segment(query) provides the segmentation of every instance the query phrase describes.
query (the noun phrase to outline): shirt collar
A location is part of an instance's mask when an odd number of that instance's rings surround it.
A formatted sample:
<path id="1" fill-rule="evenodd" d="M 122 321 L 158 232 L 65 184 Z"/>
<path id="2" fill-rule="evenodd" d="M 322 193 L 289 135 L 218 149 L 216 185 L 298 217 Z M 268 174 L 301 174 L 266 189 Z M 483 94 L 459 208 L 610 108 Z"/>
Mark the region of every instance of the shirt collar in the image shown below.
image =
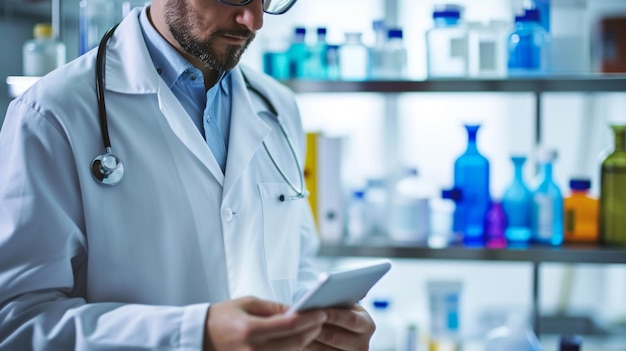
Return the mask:
<path id="1" fill-rule="evenodd" d="M 147 13 L 149 6 L 145 6 L 140 14 L 140 26 L 149 52 L 156 70 L 170 88 L 175 84 L 179 77 L 187 71 L 192 70 L 201 78 L 203 73 L 192 65 L 165 40 L 156 30 L 150 22 Z M 232 70 L 228 70 L 221 75 L 218 81 L 223 94 L 229 95 L 228 82 L 231 79 L 223 79 L 229 77 Z"/>

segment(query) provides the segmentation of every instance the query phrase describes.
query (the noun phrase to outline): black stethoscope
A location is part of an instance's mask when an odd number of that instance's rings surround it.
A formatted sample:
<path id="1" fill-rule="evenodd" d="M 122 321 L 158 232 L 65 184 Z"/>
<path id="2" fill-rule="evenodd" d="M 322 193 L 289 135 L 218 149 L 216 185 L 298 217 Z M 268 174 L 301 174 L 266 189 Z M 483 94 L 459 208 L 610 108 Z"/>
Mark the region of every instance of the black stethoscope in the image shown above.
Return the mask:
<path id="1" fill-rule="evenodd" d="M 96 93 L 98 101 L 98 108 L 101 131 L 105 153 L 95 157 L 91 163 L 91 168 L 93 176 L 98 183 L 112 186 L 118 184 L 123 178 L 125 170 L 123 163 L 117 156 L 113 154 L 109 135 L 104 92 L 105 86 L 106 46 L 118 25 L 116 25 L 107 31 L 99 43 L 96 60 Z M 251 85 L 250 85 L 244 74 L 244 78 L 247 88 L 259 96 L 268 107 L 271 113 L 275 116 L 280 129 L 288 144 L 298 170 L 300 185 L 299 189 L 291 182 L 273 157 L 264 140 L 263 145 L 273 164 L 281 176 L 295 193 L 295 195 L 279 195 L 279 201 L 292 200 L 305 198 L 308 194 L 305 189 L 303 172 L 293 145 L 287 133 L 278 117 L 278 113 L 274 106 L 265 95 Z"/>

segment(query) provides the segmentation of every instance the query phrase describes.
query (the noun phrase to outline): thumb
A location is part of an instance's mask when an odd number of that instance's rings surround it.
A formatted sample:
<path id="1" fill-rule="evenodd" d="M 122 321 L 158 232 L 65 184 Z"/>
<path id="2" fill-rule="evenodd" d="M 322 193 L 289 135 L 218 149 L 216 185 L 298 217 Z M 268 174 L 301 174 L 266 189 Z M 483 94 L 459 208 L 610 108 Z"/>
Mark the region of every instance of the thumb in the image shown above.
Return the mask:
<path id="1" fill-rule="evenodd" d="M 241 308 L 248 313 L 252 315 L 263 316 L 269 316 L 286 312 L 288 308 L 288 306 L 276 302 L 265 300 L 260 299 L 255 297 L 247 297 L 242 300 Z"/>

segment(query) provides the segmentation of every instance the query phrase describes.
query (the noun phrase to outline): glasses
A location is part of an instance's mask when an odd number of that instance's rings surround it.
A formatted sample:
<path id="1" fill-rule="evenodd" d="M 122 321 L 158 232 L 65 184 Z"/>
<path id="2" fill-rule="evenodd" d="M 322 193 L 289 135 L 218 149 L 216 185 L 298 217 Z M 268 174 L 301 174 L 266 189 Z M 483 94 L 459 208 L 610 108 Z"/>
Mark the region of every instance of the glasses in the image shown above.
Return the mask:
<path id="1" fill-rule="evenodd" d="M 262 2 L 263 11 L 268 14 L 276 15 L 280 15 L 285 13 L 295 4 L 297 0 L 261 0 Z M 219 0 L 221 3 L 234 6 L 243 6 L 249 4 L 254 0 Z"/>

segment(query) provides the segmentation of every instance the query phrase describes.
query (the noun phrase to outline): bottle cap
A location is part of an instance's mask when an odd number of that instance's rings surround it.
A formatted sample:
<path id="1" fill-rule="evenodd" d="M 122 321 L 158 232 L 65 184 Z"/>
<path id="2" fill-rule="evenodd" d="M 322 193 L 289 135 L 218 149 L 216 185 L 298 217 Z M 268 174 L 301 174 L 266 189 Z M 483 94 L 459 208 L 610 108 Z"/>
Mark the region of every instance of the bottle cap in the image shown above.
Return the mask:
<path id="1" fill-rule="evenodd" d="M 439 18 L 443 18 L 458 19 L 461 18 L 462 6 L 454 4 L 444 4 L 442 5 L 436 5 L 433 11 L 433 19 Z"/>
<path id="2" fill-rule="evenodd" d="M 39 23 L 34 26 L 33 31 L 33 36 L 36 38 L 47 38 L 52 37 L 52 34 L 53 30 L 51 24 L 47 23 Z"/>
<path id="3" fill-rule="evenodd" d="M 537 150 L 537 161 L 541 163 L 543 163 L 552 162 L 556 160 L 558 156 L 558 151 L 554 149 L 546 148 L 541 148 Z"/>
<path id="4" fill-rule="evenodd" d="M 562 336 L 560 340 L 560 345 L 559 350 L 562 351 L 580 351 L 582 342 L 582 337 L 578 335 L 574 335 L 570 336 Z"/>
<path id="5" fill-rule="evenodd" d="M 450 189 L 442 190 L 442 198 L 446 199 L 450 199 L 456 201 L 460 201 L 462 198 L 462 193 L 461 189 L 457 188 L 454 188 Z"/>
<path id="6" fill-rule="evenodd" d="M 355 190 L 353 193 L 353 198 L 356 199 L 363 199 L 365 195 L 365 191 L 361 190 Z"/>
<path id="7" fill-rule="evenodd" d="M 529 8 L 531 9 L 526 9 L 519 13 L 515 15 L 515 22 L 539 22 L 540 20 L 540 13 L 538 9 L 534 8 Z"/>
<path id="8" fill-rule="evenodd" d="M 373 301 L 373 306 L 378 309 L 384 309 L 388 307 L 389 306 L 389 302 L 386 300 L 378 299 Z"/>
<path id="9" fill-rule="evenodd" d="M 295 31 L 295 34 L 300 35 L 305 35 L 306 33 L 306 28 L 304 27 L 296 27 L 294 31 Z"/>
<path id="10" fill-rule="evenodd" d="M 326 35 L 327 33 L 327 28 L 325 27 L 318 27 L 317 30 L 317 34 L 320 35 Z"/>
<path id="11" fill-rule="evenodd" d="M 588 179 L 578 178 L 580 179 L 571 179 L 569 183 L 571 189 L 576 190 L 586 190 L 590 189 L 591 185 L 591 181 L 592 180 Z"/>
<path id="12" fill-rule="evenodd" d="M 394 28 L 395 29 L 389 29 L 388 31 L 388 35 L 387 35 L 389 39 L 395 39 L 393 38 L 402 39 L 403 37 L 403 33 L 402 29 L 398 29 Z"/>

